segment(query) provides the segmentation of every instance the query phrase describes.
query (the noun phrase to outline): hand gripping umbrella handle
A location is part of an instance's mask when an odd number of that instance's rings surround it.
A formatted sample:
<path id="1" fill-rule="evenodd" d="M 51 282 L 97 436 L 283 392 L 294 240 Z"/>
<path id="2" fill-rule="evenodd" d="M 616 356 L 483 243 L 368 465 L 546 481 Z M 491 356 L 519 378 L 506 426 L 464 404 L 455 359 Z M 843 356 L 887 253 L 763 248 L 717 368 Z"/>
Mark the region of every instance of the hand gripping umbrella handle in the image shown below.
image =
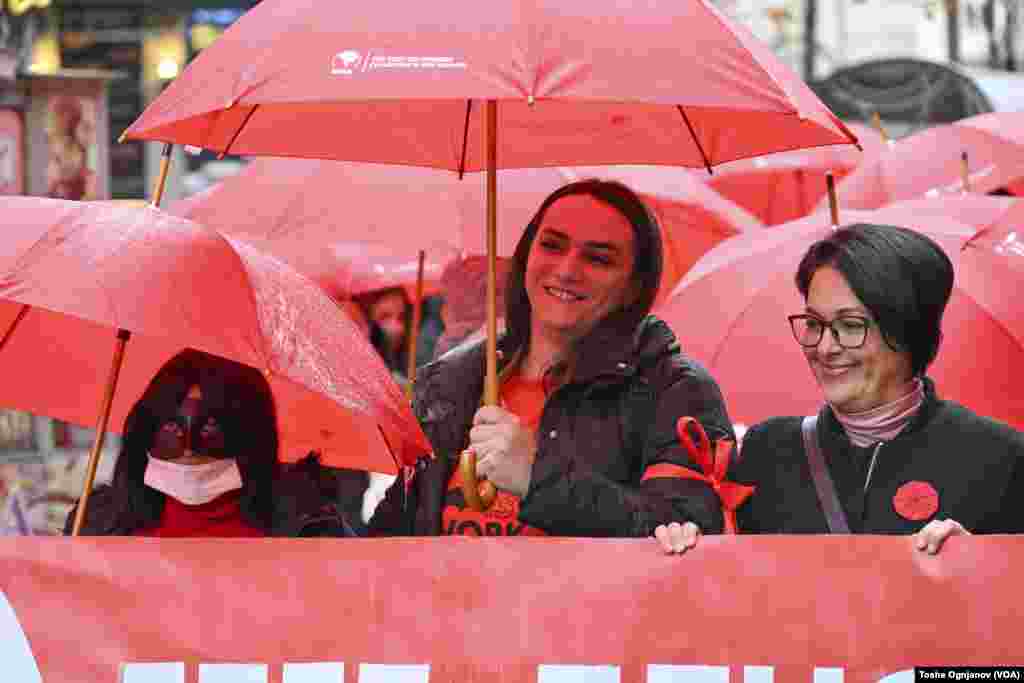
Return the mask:
<path id="1" fill-rule="evenodd" d="M 476 472 L 476 453 L 471 449 L 466 449 L 460 454 L 459 466 L 461 478 L 461 486 L 466 503 L 472 509 L 479 512 L 485 511 L 493 505 L 497 495 L 497 491 L 493 483 L 487 480 L 478 480 Z"/>
<path id="2" fill-rule="evenodd" d="M 496 321 L 496 261 L 497 245 L 496 234 L 497 212 L 496 202 L 497 186 L 497 101 L 488 99 L 486 108 L 485 145 L 487 152 L 486 176 L 487 196 L 487 246 L 488 266 L 487 289 L 487 322 L 486 363 L 484 394 L 484 405 L 494 406 L 498 404 L 498 389 L 496 351 L 497 326 Z M 478 481 L 476 471 L 476 454 L 470 449 L 462 451 L 459 464 L 463 494 L 468 505 L 474 510 L 480 512 L 489 509 L 496 499 L 497 491 L 493 484 L 487 480 Z"/>

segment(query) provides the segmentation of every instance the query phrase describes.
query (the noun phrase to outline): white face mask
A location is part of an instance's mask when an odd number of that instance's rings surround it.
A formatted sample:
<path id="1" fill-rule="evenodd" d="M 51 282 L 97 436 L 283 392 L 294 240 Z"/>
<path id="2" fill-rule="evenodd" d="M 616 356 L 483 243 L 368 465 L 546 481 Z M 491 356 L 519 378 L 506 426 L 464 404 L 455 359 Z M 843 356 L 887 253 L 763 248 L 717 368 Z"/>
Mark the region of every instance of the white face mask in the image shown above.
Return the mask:
<path id="1" fill-rule="evenodd" d="M 229 491 L 241 489 L 243 484 L 237 462 L 233 459 L 220 459 L 208 463 L 185 465 L 155 458 L 150 455 L 144 476 L 144 484 L 187 505 L 197 505 L 209 502 Z"/>

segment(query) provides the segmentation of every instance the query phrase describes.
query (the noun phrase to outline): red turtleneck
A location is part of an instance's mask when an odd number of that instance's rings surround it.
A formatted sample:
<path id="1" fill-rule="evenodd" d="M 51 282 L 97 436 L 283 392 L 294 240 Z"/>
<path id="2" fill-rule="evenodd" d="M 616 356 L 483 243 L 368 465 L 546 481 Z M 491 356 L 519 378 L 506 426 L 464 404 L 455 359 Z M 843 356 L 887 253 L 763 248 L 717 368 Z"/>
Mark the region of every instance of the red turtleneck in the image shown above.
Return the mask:
<path id="1" fill-rule="evenodd" d="M 147 529 L 136 532 L 136 536 L 155 537 L 262 537 L 267 535 L 264 531 L 252 526 L 242 518 L 240 508 L 241 490 L 234 490 L 226 493 L 207 503 L 196 505 L 187 505 L 169 496 L 165 496 L 165 503 L 161 518 L 157 524 Z"/>

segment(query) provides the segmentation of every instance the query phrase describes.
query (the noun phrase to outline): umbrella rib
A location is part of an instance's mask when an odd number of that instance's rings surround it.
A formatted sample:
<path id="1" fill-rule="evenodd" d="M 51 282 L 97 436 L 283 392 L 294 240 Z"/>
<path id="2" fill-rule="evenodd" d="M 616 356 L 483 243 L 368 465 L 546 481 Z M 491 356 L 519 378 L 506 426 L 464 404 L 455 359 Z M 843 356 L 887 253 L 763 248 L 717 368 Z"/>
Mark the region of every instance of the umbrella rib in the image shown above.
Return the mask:
<path id="1" fill-rule="evenodd" d="M 246 115 L 244 119 L 234 133 L 223 151 L 218 155 L 218 159 L 222 159 L 229 154 L 230 149 L 237 139 L 259 106 L 259 104 L 254 104 Z"/>
<path id="2" fill-rule="evenodd" d="M 677 109 L 681 115 L 697 148 L 701 155 L 709 175 L 713 175 L 713 173 L 709 159 L 702 146 L 688 117 L 684 109 L 681 105 L 677 105 Z"/>
<path id="3" fill-rule="evenodd" d="M 11 323 L 0 341 L 0 351 L 4 348 L 10 339 L 19 324 L 27 314 L 31 307 L 29 304 L 23 304 L 13 321 Z"/>
<path id="4" fill-rule="evenodd" d="M 263 331 L 264 318 L 261 314 L 261 309 L 256 294 L 256 287 L 244 257 L 238 250 L 229 236 L 216 230 L 211 230 L 212 235 L 218 240 L 225 244 L 239 266 L 242 275 L 248 285 L 247 290 L 250 302 L 253 306 L 253 310 L 257 325 L 257 334 L 260 343 L 262 360 L 265 367 L 259 370 L 270 371 L 277 369 L 269 367 L 272 357 L 270 343 Z"/>
<path id="5" fill-rule="evenodd" d="M 464 130 L 462 150 L 458 173 L 459 180 L 462 180 L 464 176 L 465 170 L 468 142 L 468 133 L 473 100 L 468 98 L 464 125 Z"/>
<path id="6" fill-rule="evenodd" d="M 377 427 L 385 446 L 395 463 L 398 473 L 401 474 L 403 469 L 403 465 L 395 453 L 382 426 L 377 421 Z"/>

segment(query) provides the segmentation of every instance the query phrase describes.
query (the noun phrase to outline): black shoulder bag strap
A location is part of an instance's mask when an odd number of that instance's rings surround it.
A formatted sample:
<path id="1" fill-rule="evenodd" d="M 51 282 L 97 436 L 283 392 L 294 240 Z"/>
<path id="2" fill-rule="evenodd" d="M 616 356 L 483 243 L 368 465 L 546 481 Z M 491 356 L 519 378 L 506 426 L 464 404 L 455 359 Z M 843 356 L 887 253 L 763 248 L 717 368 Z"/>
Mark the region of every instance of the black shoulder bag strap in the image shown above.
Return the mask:
<path id="1" fill-rule="evenodd" d="M 820 445 L 817 432 L 817 415 L 803 417 L 801 428 L 805 452 L 819 500 L 826 517 L 830 534 L 850 534 L 850 529 L 844 512 L 835 489 L 834 483 L 829 473 Z"/>

